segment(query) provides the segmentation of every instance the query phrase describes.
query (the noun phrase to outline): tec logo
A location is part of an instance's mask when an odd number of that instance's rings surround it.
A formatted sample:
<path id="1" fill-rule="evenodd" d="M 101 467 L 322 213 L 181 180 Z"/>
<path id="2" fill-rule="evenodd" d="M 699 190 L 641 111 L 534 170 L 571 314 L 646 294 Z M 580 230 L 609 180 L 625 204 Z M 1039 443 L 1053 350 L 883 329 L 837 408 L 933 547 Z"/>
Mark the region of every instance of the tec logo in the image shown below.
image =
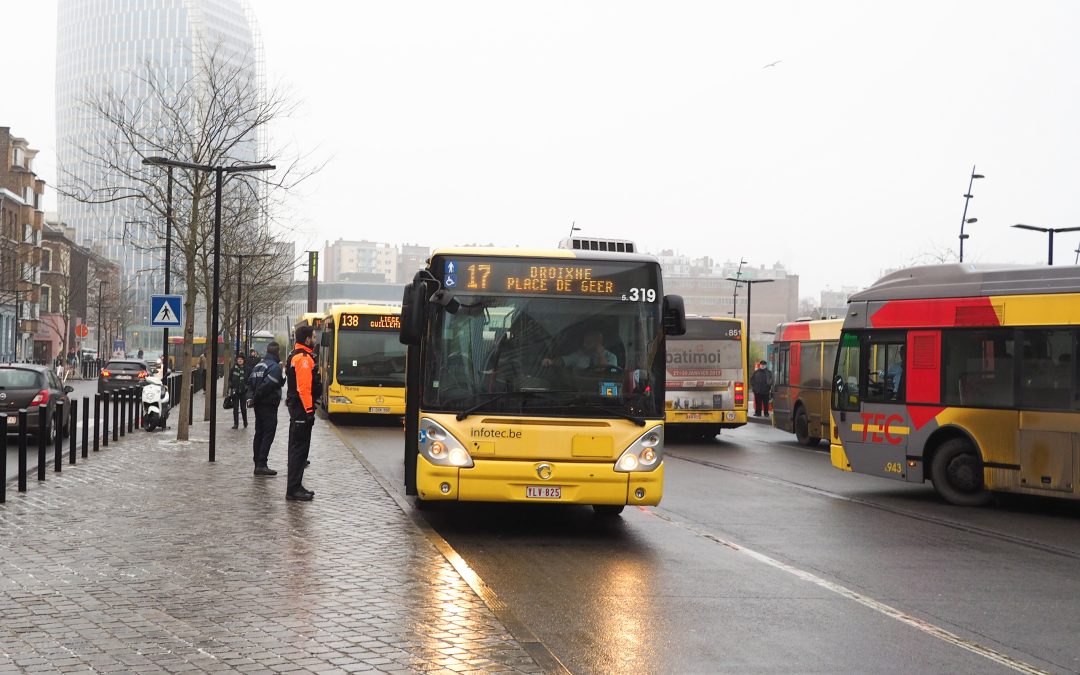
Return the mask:
<path id="1" fill-rule="evenodd" d="M 881 443 L 888 443 L 892 445 L 897 445 L 903 442 L 903 436 L 910 434 L 910 427 L 897 425 L 905 420 L 901 415 L 894 414 L 888 415 L 881 413 L 861 413 L 863 424 L 852 424 L 852 431 L 862 433 L 862 442 Z"/>

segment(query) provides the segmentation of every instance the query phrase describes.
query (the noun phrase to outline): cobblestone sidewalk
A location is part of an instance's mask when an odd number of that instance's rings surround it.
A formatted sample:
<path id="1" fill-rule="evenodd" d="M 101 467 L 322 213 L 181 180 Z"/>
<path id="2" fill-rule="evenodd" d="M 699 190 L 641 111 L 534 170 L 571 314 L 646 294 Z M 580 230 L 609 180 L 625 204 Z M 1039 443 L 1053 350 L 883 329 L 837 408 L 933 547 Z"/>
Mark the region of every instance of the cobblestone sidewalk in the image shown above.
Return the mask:
<path id="1" fill-rule="evenodd" d="M 253 429 L 233 431 L 224 416 L 219 417 L 217 463 L 208 463 L 206 440 L 177 444 L 170 433 L 130 437 L 20 495 L 9 490 L 8 504 L 0 505 L 0 672 L 169 672 L 236 671 L 249 673 L 386 671 L 391 672 L 542 672 L 530 656 L 362 464 L 340 442 L 322 419 L 316 423 L 306 486 L 318 492 L 313 503 L 284 501 L 287 426 L 283 413 L 271 459 L 279 477 L 253 477 L 250 442 Z M 207 436 L 202 424 L 192 434 Z"/>

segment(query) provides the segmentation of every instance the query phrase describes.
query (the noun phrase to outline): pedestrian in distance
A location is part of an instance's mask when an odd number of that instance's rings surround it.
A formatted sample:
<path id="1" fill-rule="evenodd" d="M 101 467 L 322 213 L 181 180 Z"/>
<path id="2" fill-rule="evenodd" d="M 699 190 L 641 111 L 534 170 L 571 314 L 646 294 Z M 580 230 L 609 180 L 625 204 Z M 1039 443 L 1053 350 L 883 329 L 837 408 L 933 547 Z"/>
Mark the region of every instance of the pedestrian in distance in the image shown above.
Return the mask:
<path id="1" fill-rule="evenodd" d="M 249 377 L 255 366 L 261 362 L 262 358 L 256 349 L 251 348 L 245 362 L 246 378 Z"/>
<path id="2" fill-rule="evenodd" d="M 767 416 L 769 413 L 769 401 L 773 384 L 773 377 L 771 371 L 768 370 L 766 361 L 762 360 L 756 366 L 756 368 L 750 379 L 750 384 L 754 395 L 755 405 L 754 416 Z"/>
<path id="3" fill-rule="evenodd" d="M 276 434 L 277 420 L 277 413 L 281 400 L 281 389 L 284 383 L 284 378 L 280 363 L 280 346 L 274 341 L 267 346 L 266 356 L 252 371 L 248 380 L 249 400 L 255 414 L 255 431 L 253 441 L 254 476 L 275 476 L 278 472 L 268 467 L 269 452 Z"/>
<path id="4" fill-rule="evenodd" d="M 247 377 L 251 372 L 246 366 L 244 355 L 240 354 L 236 357 L 234 366 L 230 375 L 230 390 L 229 395 L 233 397 L 234 403 L 232 408 L 234 420 L 233 429 L 238 429 L 240 418 L 242 416 L 244 429 L 248 426 L 246 398 L 248 398 Z"/>
<path id="5" fill-rule="evenodd" d="M 312 501 L 314 492 L 305 488 L 302 483 L 310 446 L 311 433 L 315 418 L 314 392 L 318 385 L 318 378 L 313 353 L 314 341 L 313 328 L 308 325 L 301 325 L 296 330 L 296 343 L 288 358 L 286 372 L 288 384 L 286 403 L 290 418 L 288 449 L 288 479 L 285 498 L 289 501 Z"/>
<path id="6" fill-rule="evenodd" d="M 140 348 L 137 353 L 137 358 L 141 361 L 144 357 L 144 352 L 142 348 Z"/>

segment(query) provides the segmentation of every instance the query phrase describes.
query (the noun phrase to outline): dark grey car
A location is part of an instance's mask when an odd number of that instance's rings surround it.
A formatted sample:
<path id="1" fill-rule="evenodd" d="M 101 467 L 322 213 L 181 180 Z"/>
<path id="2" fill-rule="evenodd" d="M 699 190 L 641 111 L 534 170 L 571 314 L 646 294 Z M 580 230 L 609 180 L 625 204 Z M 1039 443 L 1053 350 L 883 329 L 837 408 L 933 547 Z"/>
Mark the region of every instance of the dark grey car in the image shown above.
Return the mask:
<path id="1" fill-rule="evenodd" d="M 0 412 L 8 414 L 8 432 L 13 434 L 18 432 L 18 413 L 20 409 L 28 410 L 27 431 L 36 435 L 39 427 L 39 408 L 44 405 L 47 411 L 48 429 L 48 439 L 52 440 L 55 429 L 53 419 L 58 401 L 63 401 L 66 406 L 69 402 L 68 394 L 73 390 L 71 386 L 64 386 L 50 368 L 32 364 L 0 364 Z M 68 427 L 66 419 L 64 427 Z"/>
<path id="2" fill-rule="evenodd" d="M 133 386 L 141 387 L 145 385 L 145 381 L 148 374 L 148 365 L 144 360 L 132 359 L 111 359 L 100 371 L 98 381 L 98 392 L 103 393 Z"/>

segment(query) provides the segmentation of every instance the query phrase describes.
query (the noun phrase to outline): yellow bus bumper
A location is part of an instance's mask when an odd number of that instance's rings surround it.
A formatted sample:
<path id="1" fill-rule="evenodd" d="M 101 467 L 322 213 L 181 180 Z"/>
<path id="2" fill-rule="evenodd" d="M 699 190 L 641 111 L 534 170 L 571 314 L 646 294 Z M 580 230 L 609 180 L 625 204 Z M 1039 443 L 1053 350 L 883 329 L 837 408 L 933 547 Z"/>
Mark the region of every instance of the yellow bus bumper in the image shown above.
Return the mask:
<path id="1" fill-rule="evenodd" d="M 350 403 L 335 402 L 335 396 L 342 396 L 331 392 L 326 403 L 326 410 L 328 414 L 371 414 L 395 416 L 403 416 L 405 412 L 405 402 L 403 396 L 388 396 L 384 394 L 376 395 L 363 395 L 352 393 L 348 393 L 343 396 L 349 399 Z"/>
<path id="2" fill-rule="evenodd" d="M 741 426 L 747 424 L 747 411 L 739 409 L 729 410 L 697 411 L 690 410 L 686 411 L 669 409 L 665 411 L 665 424 L 685 424 L 689 426 L 704 424 L 731 426 Z"/>
<path id="3" fill-rule="evenodd" d="M 522 460 L 474 460 L 476 466 L 462 469 L 431 464 L 425 457 L 417 455 L 417 489 L 421 499 L 489 502 L 558 503 L 597 505 L 657 505 L 662 498 L 664 465 L 662 461 L 655 470 L 647 472 L 615 472 L 613 463 L 596 463 Z M 561 488 L 561 497 L 557 499 L 526 498 L 526 490 L 528 486 Z M 536 469 L 543 464 L 551 466 L 551 478 L 541 481 Z M 444 483 L 450 488 L 443 492 Z"/>
<path id="4" fill-rule="evenodd" d="M 850 472 L 852 470 L 844 449 L 841 443 L 835 442 L 830 444 L 830 452 L 831 462 L 834 467 L 841 470 Z"/>

